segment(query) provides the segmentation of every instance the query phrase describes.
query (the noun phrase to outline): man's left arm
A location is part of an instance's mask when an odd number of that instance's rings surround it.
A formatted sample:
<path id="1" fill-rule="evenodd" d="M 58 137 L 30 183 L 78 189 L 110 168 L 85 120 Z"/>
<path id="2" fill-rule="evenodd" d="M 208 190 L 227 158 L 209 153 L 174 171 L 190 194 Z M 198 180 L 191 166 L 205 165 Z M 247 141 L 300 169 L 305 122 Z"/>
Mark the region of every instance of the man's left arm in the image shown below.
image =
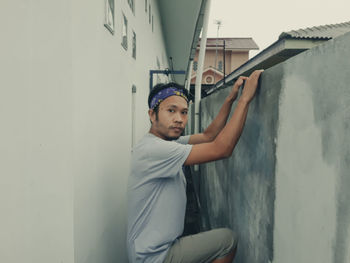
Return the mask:
<path id="1" fill-rule="evenodd" d="M 225 126 L 232 107 L 233 102 L 236 100 L 240 86 L 244 83 L 242 82 L 248 78 L 241 76 L 235 83 L 230 93 L 226 98 L 218 114 L 212 122 L 203 133 L 195 134 L 191 135 L 188 143 L 193 145 L 195 144 L 199 144 L 203 143 L 212 142 L 220 132 Z"/>

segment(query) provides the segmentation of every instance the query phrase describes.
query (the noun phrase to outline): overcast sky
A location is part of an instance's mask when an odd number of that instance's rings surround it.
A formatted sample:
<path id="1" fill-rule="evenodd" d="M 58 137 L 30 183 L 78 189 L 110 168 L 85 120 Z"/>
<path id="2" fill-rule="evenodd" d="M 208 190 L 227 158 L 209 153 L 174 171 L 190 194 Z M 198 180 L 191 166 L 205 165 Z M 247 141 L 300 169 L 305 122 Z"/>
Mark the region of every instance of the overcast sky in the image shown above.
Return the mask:
<path id="1" fill-rule="evenodd" d="M 280 33 L 297 29 L 328 24 L 332 24 L 350 21 L 350 0 L 291 0 L 287 1 L 283 0 L 242 0 L 238 1 L 234 0 L 212 0 L 208 28 L 208 37 L 216 37 L 217 33 L 217 27 L 214 23 L 214 20 L 219 19 L 223 22 L 219 30 L 219 37 L 252 37 L 260 48 L 259 51 L 250 53 L 250 58 L 277 40 Z"/>

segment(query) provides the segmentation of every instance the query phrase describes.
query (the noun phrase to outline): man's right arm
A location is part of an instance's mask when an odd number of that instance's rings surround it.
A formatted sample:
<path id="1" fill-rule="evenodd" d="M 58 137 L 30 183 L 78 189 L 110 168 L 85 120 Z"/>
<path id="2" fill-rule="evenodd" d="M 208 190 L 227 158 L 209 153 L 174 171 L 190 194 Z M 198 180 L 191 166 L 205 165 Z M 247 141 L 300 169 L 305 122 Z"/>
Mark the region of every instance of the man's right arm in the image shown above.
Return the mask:
<path id="1" fill-rule="evenodd" d="M 184 164 L 187 165 L 191 165 L 203 163 L 217 160 L 229 157 L 232 153 L 235 146 L 236 145 L 243 130 L 247 115 L 250 101 L 252 100 L 255 94 L 258 84 L 258 80 L 263 70 L 258 70 L 254 71 L 246 81 L 244 89 L 231 118 L 215 139 L 215 140 L 209 143 L 205 143 L 193 145 L 192 149 Z"/>

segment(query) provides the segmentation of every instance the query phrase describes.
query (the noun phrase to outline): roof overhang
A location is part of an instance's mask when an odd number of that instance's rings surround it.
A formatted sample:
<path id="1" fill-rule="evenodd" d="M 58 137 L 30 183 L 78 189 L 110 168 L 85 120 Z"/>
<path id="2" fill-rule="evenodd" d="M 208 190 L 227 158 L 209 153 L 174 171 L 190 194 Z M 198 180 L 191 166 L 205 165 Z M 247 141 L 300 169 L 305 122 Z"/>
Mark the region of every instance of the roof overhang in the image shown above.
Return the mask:
<path id="1" fill-rule="evenodd" d="M 211 93 L 219 89 L 233 84 L 239 76 L 243 75 L 247 76 L 251 74 L 254 70 L 259 69 L 265 69 L 269 68 L 286 60 L 302 52 L 318 45 L 326 41 L 326 40 L 299 39 L 280 39 L 261 52 L 238 68 L 227 76 L 225 80 L 221 80 L 207 93 Z"/>
<path id="2" fill-rule="evenodd" d="M 225 48 L 225 51 L 240 52 L 249 52 L 251 50 L 258 50 L 258 48 Z M 209 47 L 207 46 L 206 50 L 221 50 L 219 51 L 223 50 L 223 47 L 213 47 L 209 46 Z M 200 47 L 196 47 L 197 51 L 201 50 L 200 49 Z"/>
<path id="3" fill-rule="evenodd" d="M 207 0 L 175 0 L 177 1 L 169 0 L 158 0 L 159 9 L 161 16 L 162 28 L 166 47 L 170 70 L 186 70 L 186 75 L 174 75 L 173 77 L 175 81 L 181 84 L 184 84 L 189 69 L 190 60 L 193 60 L 195 53 L 197 44 L 202 27 L 203 22 L 204 8 Z"/>

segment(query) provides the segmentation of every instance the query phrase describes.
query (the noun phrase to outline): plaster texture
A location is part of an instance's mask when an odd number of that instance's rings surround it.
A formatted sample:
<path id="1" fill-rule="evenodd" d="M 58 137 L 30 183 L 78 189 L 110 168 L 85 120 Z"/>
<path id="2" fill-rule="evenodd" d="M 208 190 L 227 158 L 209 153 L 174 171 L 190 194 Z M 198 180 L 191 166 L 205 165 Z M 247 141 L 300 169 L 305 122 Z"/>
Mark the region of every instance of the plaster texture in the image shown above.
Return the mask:
<path id="1" fill-rule="evenodd" d="M 204 214 L 203 223 L 203 228 L 229 227 L 239 234 L 239 250 L 236 258 L 237 262 L 267 262 L 272 259 L 273 251 L 273 228 L 274 218 L 273 214 L 275 194 L 274 188 L 275 184 L 275 143 L 278 114 L 277 108 L 280 89 L 269 89 L 265 91 L 259 90 L 258 95 L 251 106 L 244 131 L 235 149 L 231 158 L 200 166 L 200 198 Z M 207 98 L 202 101 L 202 122 L 204 128 L 213 118 L 218 112 L 222 103 L 230 90 L 225 89 Z M 273 78 L 273 76 L 281 76 L 283 72 L 277 67 L 272 74 L 265 74 L 262 80 L 262 88 L 266 83 L 280 87 L 280 78 Z"/>
<path id="2" fill-rule="evenodd" d="M 227 159 L 199 166 L 201 174 L 195 181 L 201 203 L 202 223 L 202 230 L 223 226 L 229 227 L 239 234 L 239 244 L 236 262 L 284 262 L 323 262 L 346 263 L 350 262 L 350 101 L 350 47 L 350 34 L 347 34 L 296 56 L 263 72 L 257 95 L 251 103 L 244 131 L 231 157 Z M 201 125 L 203 130 L 209 124 L 218 111 L 230 89 L 226 88 L 202 100 L 201 111 Z"/>
<path id="3" fill-rule="evenodd" d="M 149 128 L 147 101 L 149 89 L 149 70 L 159 67 L 169 68 L 157 1 L 148 1 L 152 8 L 154 27 L 148 21 L 148 14 L 144 10 L 144 2 L 138 2 L 134 16 L 127 1 L 115 0 L 115 34 L 111 35 L 104 25 L 104 1 L 47 1 L 5 0 L 0 3 L 0 27 L 2 34 L 0 57 L 0 121 L 0 179 L 0 262 L 13 263 L 23 262 L 34 263 L 50 262 L 65 263 L 127 262 L 126 243 L 126 188 L 130 162 L 131 140 L 132 85 L 136 85 L 135 105 L 135 140 L 140 139 Z M 122 47 L 121 21 L 123 12 L 128 17 L 128 50 Z M 132 30 L 137 34 L 137 57 L 133 59 L 131 38 Z"/>
<path id="4" fill-rule="evenodd" d="M 283 80 L 279 109 L 279 127 L 276 154 L 277 158 L 276 173 L 276 203 L 274 236 L 275 242 L 275 262 L 324 262 L 345 263 L 349 262 L 350 240 L 349 230 L 350 222 L 350 136 L 350 90 L 349 86 L 350 78 L 349 74 L 350 62 L 350 33 L 342 37 L 332 40 L 292 59 L 284 65 L 284 72 L 288 72 Z"/>

